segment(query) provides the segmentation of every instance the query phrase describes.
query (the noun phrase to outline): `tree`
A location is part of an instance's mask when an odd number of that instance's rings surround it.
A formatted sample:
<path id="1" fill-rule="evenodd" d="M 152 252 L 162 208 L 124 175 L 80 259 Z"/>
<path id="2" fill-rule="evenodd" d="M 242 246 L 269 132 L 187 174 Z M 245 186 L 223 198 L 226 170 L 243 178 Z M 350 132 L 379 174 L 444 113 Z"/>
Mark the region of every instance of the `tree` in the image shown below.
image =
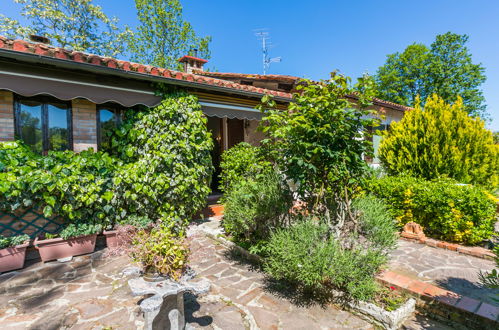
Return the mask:
<path id="1" fill-rule="evenodd" d="M 130 38 L 129 48 L 132 60 L 161 67 L 175 69 L 180 69 L 181 67 L 177 60 L 184 55 L 195 55 L 206 59 L 210 59 L 210 53 L 208 47 L 211 40 L 209 36 L 201 38 L 197 35 L 189 22 L 185 21 L 182 16 L 182 7 L 179 0 L 135 0 L 138 18 L 141 24 L 137 28 L 135 35 Z"/>
<path id="2" fill-rule="evenodd" d="M 468 35 L 460 35 L 449 32 L 442 35 L 437 35 L 436 39 L 429 48 L 422 44 L 414 44 L 409 46 L 401 53 L 388 54 L 386 63 L 378 69 L 376 77 L 378 96 L 383 99 L 413 107 L 417 95 L 424 101 L 434 93 L 442 97 L 445 102 L 452 103 L 456 101 L 458 96 L 462 98 L 465 109 L 469 114 L 486 118 L 486 108 L 484 96 L 480 86 L 486 79 L 485 70 L 481 64 L 473 64 L 471 54 L 466 46 Z"/>
<path id="3" fill-rule="evenodd" d="M 480 184 L 493 187 L 498 185 L 499 163 L 499 145 L 494 144 L 492 132 L 486 129 L 483 120 L 469 116 L 460 97 L 453 104 L 449 104 L 435 94 L 427 99 L 424 109 L 418 101 L 414 110 L 408 111 L 400 122 L 392 124 L 390 130 L 386 132 L 379 148 L 379 154 L 382 164 L 389 174 L 394 175 L 405 173 L 430 180 L 442 177 L 452 178 L 462 183 Z"/>
<path id="4" fill-rule="evenodd" d="M 276 154 L 274 158 L 287 177 L 293 181 L 297 188 L 296 192 L 300 200 L 306 202 L 310 212 L 327 218 L 333 233 L 338 236 L 348 231 L 350 223 L 357 221 L 351 209 L 351 200 L 361 179 L 366 172 L 367 165 L 362 156 L 372 152 L 372 143 L 365 138 L 366 127 L 374 125 L 374 119 L 369 119 L 375 112 L 366 108 L 371 102 L 373 80 L 361 78 L 355 88 L 350 87 L 350 79 L 332 72 L 330 80 L 314 83 L 305 80 L 297 87 L 301 92 L 296 94 L 287 111 L 275 110 L 272 102 L 265 106 L 261 129 L 270 137 L 262 143 Z M 344 96 L 355 94 L 358 100 L 356 106 Z"/>
<path id="5" fill-rule="evenodd" d="M 110 18 L 103 12 L 101 7 L 93 4 L 92 0 L 13 0 L 22 6 L 21 15 L 26 18 L 28 25 L 22 25 L 18 20 L 12 19 L 0 14 L 0 32 L 12 38 L 26 38 L 32 34 L 45 36 L 50 39 L 53 44 L 60 47 L 106 56 L 117 56 L 125 51 L 124 42 L 132 32 L 127 28 L 123 30 L 117 26 L 118 21 L 115 17 Z"/>

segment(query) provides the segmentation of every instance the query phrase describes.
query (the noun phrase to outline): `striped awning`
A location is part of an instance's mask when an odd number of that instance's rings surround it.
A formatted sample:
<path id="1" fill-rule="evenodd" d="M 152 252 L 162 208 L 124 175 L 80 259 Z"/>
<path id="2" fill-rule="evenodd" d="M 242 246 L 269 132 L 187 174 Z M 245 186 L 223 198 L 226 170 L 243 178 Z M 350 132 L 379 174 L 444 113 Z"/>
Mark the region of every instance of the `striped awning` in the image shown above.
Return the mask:
<path id="1" fill-rule="evenodd" d="M 17 66 L 8 66 L 4 63 L 0 62 L 0 90 L 8 90 L 23 96 L 50 95 L 61 100 L 70 100 L 79 98 L 83 98 L 95 103 L 100 104 L 108 102 L 114 102 L 120 104 L 125 107 L 131 107 L 139 104 L 152 107 L 160 103 L 161 98 L 155 95 L 154 90 L 150 83 L 137 81 L 128 79 L 118 79 L 72 72 L 70 73 L 58 70 L 44 68 L 39 70 L 35 70 L 31 67 Z"/>

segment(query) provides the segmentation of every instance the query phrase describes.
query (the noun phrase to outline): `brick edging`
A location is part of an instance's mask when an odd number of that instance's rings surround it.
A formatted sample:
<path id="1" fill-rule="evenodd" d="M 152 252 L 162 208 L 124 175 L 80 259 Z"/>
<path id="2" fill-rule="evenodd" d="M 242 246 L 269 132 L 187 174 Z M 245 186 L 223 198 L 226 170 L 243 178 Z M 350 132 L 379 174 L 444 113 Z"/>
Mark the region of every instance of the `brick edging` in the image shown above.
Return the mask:
<path id="1" fill-rule="evenodd" d="M 495 260 L 495 254 L 490 250 L 482 247 L 474 246 L 466 246 L 458 244 L 438 240 L 425 237 L 423 238 L 411 238 L 400 235 L 400 238 L 409 241 L 421 244 L 424 244 L 432 247 L 444 249 L 457 252 L 463 254 L 469 255 L 480 258 L 491 260 Z"/>
<path id="2" fill-rule="evenodd" d="M 428 283 L 413 279 L 391 271 L 385 271 L 377 276 L 377 280 L 388 286 L 393 286 L 418 298 L 418 302 L 417 306 L 431 314 L 438 316 L 446 321 L 457 322 L 473 329 L 478 329 L 484 326 L 493 328 L 497 327 L 499 320 L 499 307 L 494 306 L 484 302 L 446 290 Z"/>

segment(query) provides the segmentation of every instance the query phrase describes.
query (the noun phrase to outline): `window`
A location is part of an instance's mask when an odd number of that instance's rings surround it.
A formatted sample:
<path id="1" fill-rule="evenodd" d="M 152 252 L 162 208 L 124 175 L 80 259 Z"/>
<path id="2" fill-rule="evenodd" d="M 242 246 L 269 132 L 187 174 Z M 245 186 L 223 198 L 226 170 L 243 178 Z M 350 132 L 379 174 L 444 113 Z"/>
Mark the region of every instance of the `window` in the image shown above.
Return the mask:
<path id="1" fill-rule="evenodd" d="M 15 111 L 16 133 L 17 137 L 22 140 L 34 151 L 41 154 L 46 154 L 50 150 L 59 151 L 72 149 L 71 108 L 67 102 L 48 97 L 36 97 L 30 98 L 20 97 L 16 97 L 15 102 Z"/>
<path id="2" fill-rule="evenodd" d="M 111 135 L 114 130 L 118 127 L 121 122 L 122 114 L 122 109 L 115 105 L 108 105 L 104 104 L 97 107 L 97 120 L 98 142 L 98 146 L 99 150 L 108 151 L 111 149 Z"/>

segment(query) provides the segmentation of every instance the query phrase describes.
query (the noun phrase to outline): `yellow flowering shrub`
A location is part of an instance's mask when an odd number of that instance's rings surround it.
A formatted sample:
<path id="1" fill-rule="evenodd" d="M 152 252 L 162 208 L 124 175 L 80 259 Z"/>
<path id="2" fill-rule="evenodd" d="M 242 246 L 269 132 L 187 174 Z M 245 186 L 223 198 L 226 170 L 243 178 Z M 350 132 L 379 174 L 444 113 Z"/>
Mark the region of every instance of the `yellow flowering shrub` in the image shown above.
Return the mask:
<path id="1" fill-rule="evenodd" d="M 494 143 L 492 132 L 486 129 L 483 120 L 468 115 L 460 98 L 452 105 L 446 103 L 435 94 L 428 98 L 423 109 L 418 102 L 413 110 L 407 111 L 400 122 L 391 124 L 390 131 L 386 131 L 379 148 L 379 157 L 386 171 L 391 175 L 406 174 L 431 180 L 443 177 L 452 178 L 462 183 L 480 184 L 491 188 L 498 187 L 499 179 L 499 145 Z"/>
<path id="2" fill-rule="evenodd" d="M 449 179 L 434 181 L 429 181 L 407 176 L 395 177 L 386 176 L 378 179 L 371 180 L 366 189 L 386 202 L 400 227 L 408 222 L 413 221 L 421 225 L 428 236 L 449 241 L 470 244 L 476 244 L 489 237 L 493 234 L 496 212 L 496 204 L 495 197 L 480 187 L 459 184 Z"/>

